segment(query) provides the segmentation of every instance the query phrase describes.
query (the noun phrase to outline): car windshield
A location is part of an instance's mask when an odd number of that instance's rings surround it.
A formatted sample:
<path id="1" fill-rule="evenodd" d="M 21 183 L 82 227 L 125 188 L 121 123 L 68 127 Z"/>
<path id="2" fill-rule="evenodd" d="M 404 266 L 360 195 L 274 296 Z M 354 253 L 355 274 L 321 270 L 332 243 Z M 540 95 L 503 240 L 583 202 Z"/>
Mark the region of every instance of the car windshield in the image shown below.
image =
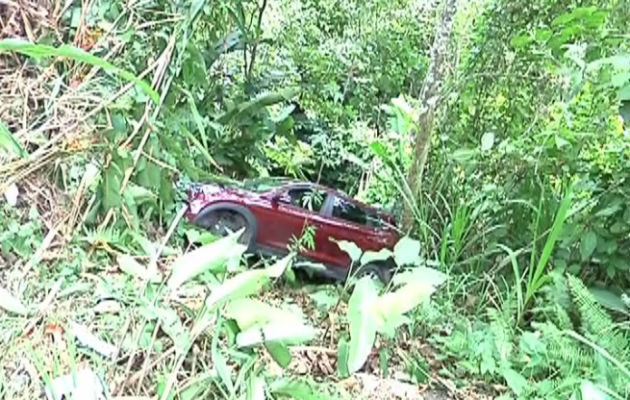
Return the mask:
<path id="1" fill-rule="evenodd" d="M 242 188 L 246 190 L 260 193 L 265 192 L 270 190 L 284 185 L 292 181 L 288 178 L 268 177 L 266 178 L 261 178 L 244 180 L 241 185 Z"/>

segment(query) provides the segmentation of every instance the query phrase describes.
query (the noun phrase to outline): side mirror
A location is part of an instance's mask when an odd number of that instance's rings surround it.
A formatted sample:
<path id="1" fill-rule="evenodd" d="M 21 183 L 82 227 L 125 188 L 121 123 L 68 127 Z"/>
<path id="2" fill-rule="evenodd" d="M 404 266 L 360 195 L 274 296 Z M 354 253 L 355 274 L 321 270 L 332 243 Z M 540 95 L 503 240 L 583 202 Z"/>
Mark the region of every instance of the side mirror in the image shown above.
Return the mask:
<path id="1" fill-rule="evenodd" d="M 279 203 L 280 202 L 282 198 L 282 194 L 280 193 L 275 193 L 270 197 L 270 201 L 273 208 L 277 208 Z"/>
<path id="2" fill-rule="evenodd" d="M 290 200 L 286 193 L 278 192 L 279 193 L 274 193 L 270 198 L 270 200 L 272 207 L 277 208 L 279 203 L 288 203 L 291 201 Z"/>

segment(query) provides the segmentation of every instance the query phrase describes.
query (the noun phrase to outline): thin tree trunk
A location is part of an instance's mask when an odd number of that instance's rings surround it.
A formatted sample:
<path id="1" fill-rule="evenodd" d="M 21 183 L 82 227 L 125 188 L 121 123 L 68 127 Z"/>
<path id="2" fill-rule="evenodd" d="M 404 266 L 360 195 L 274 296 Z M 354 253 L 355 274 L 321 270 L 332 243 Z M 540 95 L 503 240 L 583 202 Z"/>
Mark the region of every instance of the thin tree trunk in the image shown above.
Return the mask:
<path id="1" fill-rule="evenodd" d="M 453 22 L 457 9 L 457 0 L 445 0 L 440 20 L 437 25 L 434 40 L 431 51 L 431 63 L 424 80 L 419 99 L 421 107 L 419 115 L 415 145 L 414 157 L 407 180 L 414 199 L 419 198 L 422 185 L 422 177 L 430 144 L 434 121 L 434 116 L 440 97 L 440 91 L 447 74 L 448 68 L 446 57 L 452 32 Z M 403 215 L 403 229 L 408 232 L 414 225 L 414 216 L 411 207 L 406 204 Z"/>

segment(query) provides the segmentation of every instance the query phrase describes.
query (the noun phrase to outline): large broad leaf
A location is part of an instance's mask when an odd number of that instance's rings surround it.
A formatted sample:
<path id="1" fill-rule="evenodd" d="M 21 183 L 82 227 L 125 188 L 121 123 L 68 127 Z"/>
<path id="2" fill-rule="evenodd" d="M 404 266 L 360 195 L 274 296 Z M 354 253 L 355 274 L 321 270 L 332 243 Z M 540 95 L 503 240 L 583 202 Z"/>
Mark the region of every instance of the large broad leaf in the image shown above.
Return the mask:
<path id="1" fill-rule="evenodd" d="M 408 318 L 403 315 L 410 311 L 422 303 L 430 299 L 431 294 L 435 292 L 436 288 L 444 282 L 446 278 L 445 274 L 433 269 L 425 267 L 416 267 L 411 270 L 399 274 L 395 277 L 394 286 L 398 285 L 402 282 L 404 285 L 395 291 L 387 293 L 379 297 L 375 302 L 371 310 L 374 314 L 376 322 L 376 329 L 390 337 L 394 337 L 395 329 L 401 325 L 409 322 Z"/>
<path id="2" fill-rule="evenodd" d="M 421 248 L 420 242 L 409 237 L 405 236 L 398 241 L 394 248 L 394 258 L 398 266 L 409 265 L 419 265 L 421 262 L 420 254 Z"/>
<path id="3" fill-rule="evenodd" d="M 263 326 L 255 326 L 238 334 L 236 339 L 237 347 L 248 347 L 260 344 L 272 342 L 276 342 L 286 344 L 297 344 L 306 342 L 311 340 L 315 337 L 316 333 L 315 329 L 307 325 L 300 323 L 287 324 L 283 321 L 277 322 L 274 321 Z"/>
<path id="4" fill-rule="evenodd" d="M 361 265 L 365 265 L 369 263 L 374 262 L 384 261 L 388 259 L 393 256 L 393 252 L 385 247 L 377 252 L 373 251 L 367 251 L 362 255 L 361 260 Z"/>
<path id="5" fill-rule="evenodd" d="M 393 277 L 392 282 L 394 286 L 400 286 L 411 283 L 417 282 L 435 287 L 439 286 L 444 283 L 447 277 L 444 273 L 435 269 L 427 267 L 415 267 L 411 269 L 397 274 Z"/>
<path id="6" fill-rule="evenodd" d="M 377 330 L 382 331 L 391 336 L 391 330 L 395 328 L 407 320 L 403 318 L 403 314 L 413 309 L 423 302 L 429 300 L 430 296 L 435 290 L 435 286 L 419 282 L 414 282 L 403 286 L 395 291 L 387 293 L 376 300 L 373 305 L 372 311 L 377 322 Z"/>
<path id="7" fill-rule="evenodd" d="M 207 308 L 211 309 L 230 300 L 248 296 L 259 292 L 273 278 L 279 278 L 284 272 L 289 265 L 292 258 L 292 254 L 278 261 L 273 265 L 264 269 L 246 271 L 228 279 L 220 285 L 212 290 L 205 303 Z"/>
<path id="8" fill-rule="evenodd" d="M 228 261 L 236 258 L 240 259 L 247 247 L 236 242 L 244 230 L 242 229 L 237 232 L 194 250 L 178 258 L 174 263 L 172 267 L 172 273 L 168 281 L 167 285 L 169 289 L 173 290 L 177 288 L 182 284 L 192 278 L 208 270 L 214 271 L 218 271 L 225 267 Z"/>
<path id="9" fill-rule="evenodd" d="M 220 285 L 212 290 L 205 303 L 208 309 L 212 309 L 230 300 L 258 293 L 271 280 L 265 270 L 253 270 L 243 272 L 226 280 Z"/>
<path id="10" fill-rule="evenodd" d="M 223 314 L 227 318 L 234 319 L 241 330 L 246 330 L 255 325 L 263 325 L 272 321 L 283 322 L 287 324 L 304 322 L 302 316 L 292 311 L 271 306 L 257 299 L 245 298 L 232 300 L 226 307 Z"/>
<path id="11" fill-rule="evenodd" d="M 287 378 L 282 378 L 277 380 L 270 385 L 271 392 L 276 396 L 280 396 L 298 400 L 333 400 L 337 398 L 328 394 L 324 395 L 320 394 L 310 385 L 305 382 L 294 380 Z"/>
<path id="12" fill-rule="evenodd" d="M 27 308 L 23 305 L 21 301 L 15 297 L 7 290 L 0 286 L 0 308 L 12 313 L 20 315 L 24 315 L 28 314 Z"/>
<path id="13" fill-rule="evenodd" d="M 0 41 L 0 53 L 8 51 L 12 51 L 27 55 L 34 58 L 51 57 L 66 57 L 102 68 L 106 72 L 115 74 L 133 83 L 142 89 L 157 104 L 160 97 L 156 91 L 152 89 L 150 85 L 130 72 L 115 66 L 104 59 L 86 52 L 82 49 L 66 45 L 55 47 L 47 45 L 35 44 L 26 41 L 14 39 L 5 39 Z"/>
<path id="14" fill-rule="evenodd" d="M 334 238 L 330 238 L 330 240 L 336 243 L 341 250 L 348 254 L 353 262 L 358 261 L 361 257 L 362 251 L 354 242 L 343 240 L 335 240 Z"/>
<path id="15" fill-rule="evenodd" d="M 347 366 L 350 374 L 355 372 L 361 368 L 369 356 L 376 334 L 376 323 L 373 312 L 370 312 L 378 296 L 377 288 L 373 280 L 368 277 L 364 277 L 357 282 L 349 302 L 348 309 L 348 317 L 350 325 L 350 337 Z"/>
<path id="16" fill-rule="evenodd" d="M 25 157 L 27 154 L 26 152 L 12 134 L 4 123 L 0 120 L 0 149 L 3 149 L 10 153 L 12 153 L 21 157 Z"/>

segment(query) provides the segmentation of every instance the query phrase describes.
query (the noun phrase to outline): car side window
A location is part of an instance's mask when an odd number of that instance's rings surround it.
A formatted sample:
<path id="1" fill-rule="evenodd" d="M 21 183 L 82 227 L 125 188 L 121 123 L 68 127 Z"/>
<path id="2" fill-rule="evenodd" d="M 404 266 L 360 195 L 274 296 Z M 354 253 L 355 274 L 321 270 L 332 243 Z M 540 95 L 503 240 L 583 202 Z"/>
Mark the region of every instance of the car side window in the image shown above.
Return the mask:
<path id="1" fill-rule="evenodd" d="M 318 212 L 320 211 L 324 203 L 326 196 L 326 192 L 319 190 L 315 190 L 311 188 L 294 188 L 287 191 L 290 203 L 295 206 L 309 210 L 309 211 Z"/>
<path id="2" fill-rule="evenodd" d="M 332 213 L 333 216 L 339 218 L 362 225 L 368 225 L 368 216 L 366 212 L 359 206 L 347 200 L 342 198 L 336 197 L 334 201 Z"/>

